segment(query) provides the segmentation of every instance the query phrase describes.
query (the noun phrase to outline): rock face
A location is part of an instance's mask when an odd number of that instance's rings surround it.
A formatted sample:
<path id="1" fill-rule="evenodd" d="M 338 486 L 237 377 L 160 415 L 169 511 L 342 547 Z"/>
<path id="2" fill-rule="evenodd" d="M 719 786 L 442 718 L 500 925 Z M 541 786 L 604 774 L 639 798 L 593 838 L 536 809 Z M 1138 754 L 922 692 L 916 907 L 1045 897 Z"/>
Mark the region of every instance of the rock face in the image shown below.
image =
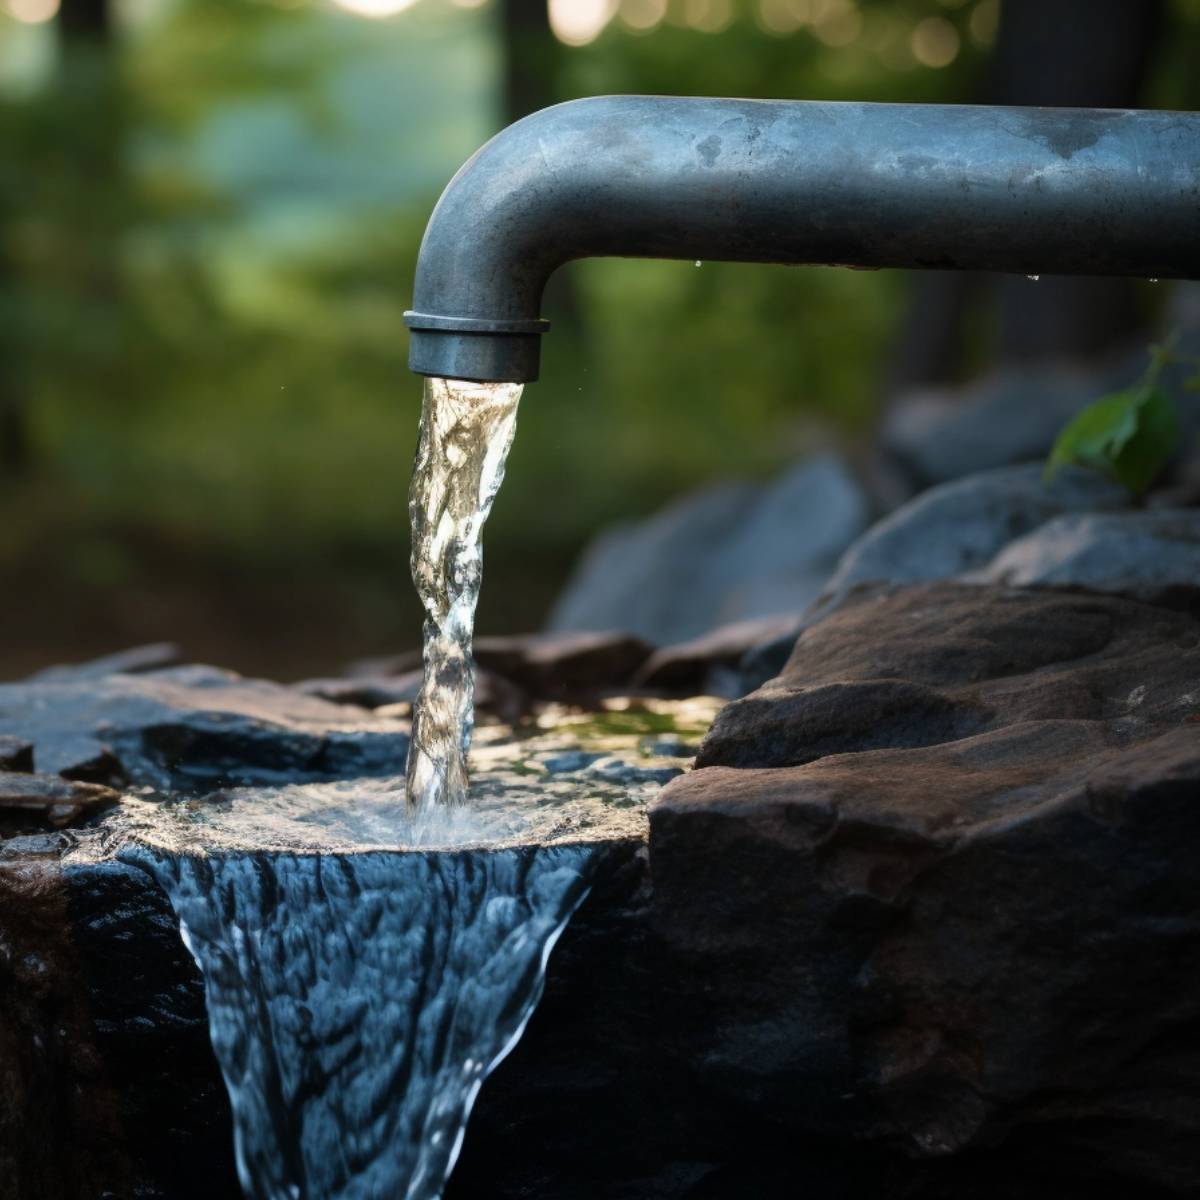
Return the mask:
<path id="1" fill-rule="evenodd" d="M 822 592 L 814 614 L 829 612 L 852 588 L 867 583 L 911 583 L 958 578 L 967 572 L 983 570 L 1016 539 L 1021 539 L 1062 515 L 1128 510 L 1130 503 L 1128 492 L 1096 472 L 1075 468 L 1063 469 L 1047 484 L 1042 465 L 1035 463 L 987 471 L 929 489 L 872 527 L 847 550 Z"/>
<path id="2" fill-rule="evenodd" d="M 871 514 L 867 494 L 839 459 L 829 454 L 797 465 L 769 485 L 721 484 L 679 500 L 645 522 L 606 532 L 589 547 L 551 616 L 549 626 L 554 631 L 623 629 L 659 645 L 690 640 L 721 624 L 802 610 L 816 595 L 841 551 L 865 528 Z"/>
<path id="3" fill-rule="evenodd" d="M 1154 602 L 1200 606 L 1200 508 L 1115 513 L 1081 513 L 1061 516 L 1011 543 L 985 567 L 967 576 L 968 580 L 1021 586 L 1066 587 L 1123 595 Z"/>
<path id="4" fill-rule="evenodd" d="M 1062 428 L 1090 403 L 1135 381 L 1148 364 L 1145 349 L 1140 347 L 1115 359 L 1090 366 L 1067 365 L 1012 368 L 983 377 L 966 388 L 931 389 L 902 397 L 887 416 L 880 436 L 885 452 L 904 467 L 918 485 L 927 486 L 1006 465 L 1044 459 Z M 1200 400 L 1183 386 L 1195 369 L 1181 362 L 1165 371 L 1162 383 L 1175 400 L 1182 419 L 1185 444 L 1192 444 L 1200 424 Z M 1200 325 L 1190 302 L 1178 309 L 1178 320 L 1167 325 L 1181 333 L 1180 350 L 1193 356 L 1200 345 Z M 1176 289 L 1180 297 L 1186 293 L 1186 285 Z"/>
<path id="5" fill-rule="evenodd" d="M 56 828 L 62 828 L 78 820 L 83 816 L 119 803 L 120 795 L 105 786 L 26 772 L 0 771 L 0 818 L 44 822 Z"/>
<path id="6" fill-rule="evenodd" d="M 446 1200 L 1015 1200 L 1093 1200 L 1099 1193 L 1160 1200 L 1200 1194 L 1200 880 L 1192 848 L 1200 838 L 1200 616 L 1115 596 L 929 582 L 850 593 L 838 611 L 806 628 L 780 678 L 725 708 L 700 749 L 698 769 L 670 781 L 651 808 L 649 842 L 625 844 L 564 934 L 550 962 L 545 997 L 516 1048 L 482 1090 Z M 61 848 L 90 834 L 85 827 L 0 841 L 0 1176 L 18 1200 L 182 1200 L 235 1196 L 227 1105 L 207 1040 L 202 987 L 162 894 L 145 873 L 113 861 L 60 863 Z M 319 730 L 381 721 L 370 712 L 290 694 L 272 702 L 271 727 Z M 265 717 L 263 684 L 236 706 L 230 676 L 211 671 L 172 688 L 223 697 L 213 707 L 175 695 L 170 712 L 230 713 L 229 724 Z M 103 714 L 80 703 L 59 710 L 136 771 L 139 742 L 97 737 Z M 47 717 L 12 753 L 30 767 L 65 733 Z M 542 763 L 548 778 L 608 771 L 608 759 L 565 755 Z M 661 669 L 695 670 L 687 654 Z"/>
<path id="7" fill-rule="evenodd" d="M 228 1101 L 209 1045 L 202 980 L 182 943 L 167 900 L 141 871 L 115 864 L 65 871 L 59 863 L 60 837 L 18 837 L 0 842 L 0 1164 L 1 1194 L 14 1200 L 117 1200 L 137 1196 L 152 1200 L 208 1200 L 239 1195 L 232 1163 Z"/>
<path id="8" fill-rule="evenodd" d="M 965 1162 L 1002 1142 L 1010 1164 L 1038 1160 L 1051 1175 L 1122 1182 L 1129 1195 L 1190 1195 L 1200 1186 L 1200 882 L 1190 860 L 1200 821 L 1200 621 L 1186 614 L 1108 597 L 929 584 L 864 596 L 804 633 L 781 677 L 723 711 L 700 750 L 697 770 L 667 786 L 651 812 L 653 925 L 680 986 L 668 1053 L 692 1069 L 713 1103 L 736 1112 L 759 1106 L 796 1132 L 849 1138 L 917 1158 Z"/>
<path id="9" fill-rule="evenodd" d="M 38 771 L 102 784 L 138 784 L 167 789 L 211 788 L 231 783 L 244 784 L 329 779 L 394 773 L 407 755 L 407 724 L 305 695 L 299 691 L 208 667 L 186 667 L 141 674 L 0 685 L 0 735 L 31 744 Z"/>

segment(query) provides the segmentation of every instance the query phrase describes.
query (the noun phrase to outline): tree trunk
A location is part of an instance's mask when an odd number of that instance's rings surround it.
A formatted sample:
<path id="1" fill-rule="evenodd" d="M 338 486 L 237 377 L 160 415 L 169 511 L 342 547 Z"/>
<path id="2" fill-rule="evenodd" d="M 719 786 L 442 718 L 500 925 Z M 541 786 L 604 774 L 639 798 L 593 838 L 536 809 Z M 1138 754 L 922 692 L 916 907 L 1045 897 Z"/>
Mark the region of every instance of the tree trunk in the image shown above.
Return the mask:
<path id="1" fill-rule="evenodd" d="M 1135 108 L 1142 92 L 1162 23 L 1162 0 L 1054 0 L 1005 0 L 992 65 L 991 102 L 1002 104 L 1052 106 Z M 1003 362 L 1093 357 L 1118 344 L 1146 336 L 1134 285 L 1128 280 L 1087 277 L 1042 277 L 1037 283 L 1004 275 L 996 283 L 999 318 L 997 357 Z"/>
<path id="2" fill-rule="evenodd" d="M 952 383 L 962 375 L 965 321 L 985 303 L 995 303 L 997 316 L 996 360 L 1008 363 L 1091 357 L 1144 334 L 1144 322 L 1130 281 L 1091 277 L 1042 276 L 1037 282 L 1010 276 L 973 276 L 949 271 L 916 275 L 888 373 L 887 386 L 891 394 L 918 386 Z M 1135 108 L 1145 82 L 1163 22 L 1162 0 L 1005 0 L 984 100 L 991 104 Z"/>

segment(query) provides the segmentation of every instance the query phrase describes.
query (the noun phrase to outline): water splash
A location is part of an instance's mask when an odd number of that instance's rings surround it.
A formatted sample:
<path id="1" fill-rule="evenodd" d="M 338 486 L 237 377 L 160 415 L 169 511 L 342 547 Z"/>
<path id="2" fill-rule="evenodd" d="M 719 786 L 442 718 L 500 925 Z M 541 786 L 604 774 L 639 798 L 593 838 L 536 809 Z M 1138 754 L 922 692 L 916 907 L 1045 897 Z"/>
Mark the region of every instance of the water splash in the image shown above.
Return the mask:
<path id="1" fill-rule="evenodd" d="M 415 708 L 407 772 L 409 809 L 421 811 L 440 806 L 461 806 L 467 802 L 467 757 L 472 733 L 474 672 L 471 649 L 475 609 L 481 582 L 482 562 L 481 533 L 502 479 L 523 386 L 519 384 L 481 384 L 430 378 L 425 381 L 420 435 L 410 492 L 413 579 L 426 613 L 424 632 L 424 683 Z"/>

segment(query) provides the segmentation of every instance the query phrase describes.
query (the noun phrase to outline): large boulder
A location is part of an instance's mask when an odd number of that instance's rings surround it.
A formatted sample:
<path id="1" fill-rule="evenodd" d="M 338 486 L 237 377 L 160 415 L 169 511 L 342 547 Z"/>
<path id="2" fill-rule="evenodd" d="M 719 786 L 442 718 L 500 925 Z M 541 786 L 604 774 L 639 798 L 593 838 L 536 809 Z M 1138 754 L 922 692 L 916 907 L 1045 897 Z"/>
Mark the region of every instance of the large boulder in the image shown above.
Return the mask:
<path id="1" fill-rule="evenodd" d="M 840 458 L 825 455 L 798 464 L 767 485 L 718 484 L 678 500 L 646 521 L 606 532 L 589 547 L 550 616 L 549 629 L 560 631 L 623 629 L 659 645 L 690 640 L 721 624 L 803 610 L 817 594 L 840 553 L 865 527 L 872 513 L 868 495 Z"/>
<path id="2" fill-rule="evenodd" d="M 835 608 L 850 590 L 865 583 L 913 583 L 957 578 L 967 572 L 983 569 L 1013 541 L 1022 538 L 1062 515 L 1127 510 L 1131 503 L 1128 491 L 1094 471 L 1071 467 L 1062 470 L 1047 482 L 1042 464 L 1033 463 L 985 471 L 929 489 L 871 527 L 845 551 L 813 611 L 817 615 Z"/>
<path id="3" fill-rule="evenodd" d="M 664 1037 L 667 1052 L 712 1104 L 731 1114 L 761 1111 L 767 1123 L 932 1160 L 970 1164 L 988 1177 L 988 1155 L 999 1146 L 1008 1171 L 1024 1164 L 1085 1190 L 1103 1181 L 1130 1195 L 1191 1195 L 1200 1189 L 1200 882 L 1192 860 L 1200 824 L 1200 621 L 1191 615 L 1113 597 L 935 584 L 861 594 L 803 634 L 780 677 L 722 712 L 701 748 L 697 770 L 669 784 L 652 807 L 650 846 L 654 929 L 678 999 Z"/>
<path id="4" fill-rule="evenodd" d="M 752 690 L 780 671 L 801 631 L 834 611 L 863 586 L 948 580 L 1108 592 L 1156 602 L 1192 604 L 1200 590 L 1200 509 L 1135 509 L 1128 491 L 1094 471 L 1069 467 L 1047 480 L 1042 464 L 1027 464 L 985 471 L 928 489 L 870 528 L 848 548 L 816 601 L 802 618 L 777 636 L 750 647 L 738 666 L 738 695 Z"/>
<path id="5" fill-rule="evenodd" d="M 1146 349 L 1139 346 L 1090 363 L 1069 361 L 1006 367 L 975 379 L 965 387 L 926 388 L 898 397 L 884 420 L 879 440 L 884 453 L 904 468 L 916 486 L 927 486 L 1005 465 L 1044 459 L 1061 430 L 1088 404 L 1135 381 L 1148 365 Z M 1195 369 L 1190 360 L 1200 349 L 1200 284 L 1177 283 L 1163 327 L 1178 334 L 1179 358 L 1165 371 L 1160 383 L 1174 399 L 1182 419 L 1184 446 L 1192 445 L 1200 428 L 1200 397 L 1185 386 Z"/>
<path id="6" fill-rule="evenodd" d="M 1153 602 L 1200 606 L 1200 508 L 1161 509 L 1116 513 L 1079 513 L 1060 516 L 1005 547 L 989 564 L 965 576 L 969 581 L 1028 586 L 1071 588 L 1129 596 Z"/>

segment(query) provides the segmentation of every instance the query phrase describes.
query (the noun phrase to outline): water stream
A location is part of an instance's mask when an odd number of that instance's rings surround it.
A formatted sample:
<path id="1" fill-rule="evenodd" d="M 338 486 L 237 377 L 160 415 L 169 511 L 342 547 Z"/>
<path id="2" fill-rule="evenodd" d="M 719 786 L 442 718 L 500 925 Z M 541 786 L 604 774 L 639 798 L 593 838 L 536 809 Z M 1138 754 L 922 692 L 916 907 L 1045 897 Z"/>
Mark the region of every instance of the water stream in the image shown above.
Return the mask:
<path id="1" fill-rule="evenodd" d="M 519 384 L 479 384 L 431 378 L 425 380 L 419 441 L 410 490 L 409 509 L 412 532 L 412 576 L 426 614 L 424 629 L 424 683 L 416 706 L 407 769 L 407 804 L 415 812 L 467 804 L 467 760 L 473 725 L 474 670 L 471 649 L 475 612 L 482 576 L 482 530 L 502 481 L 523 386 Z"/>
<path id="2" fill-rule="evenodd" d="M 423 687 L 415 709 L 406 780 L 360 780 L 331 785 L 235 790 L 197 799 L 132 798 L 123 810 L 130 837 L 120 856 L 149 872 L 170 896 L 184 939 L 203 972 L 213 1046 L 231 1098 L 239 1178 L 251 1200 L 436 1200 L 455 1162 L 472 1103 L 486 1075 L 516 1042 L 541 994 L 549 950 L 588 891 L 606 846 L 637 843 L 643 823 L 642 802 L 681 767 L 676 763 L 627 766 L 601 751 L 581 752 L 578 738 L 539 751 L 494 732 L 484 750 L 484 773 L 469 798 L 467 763 L 473 728 L 472 624 L 481 581 L 481 533 L 504 472 L 522 387 L 427 380 L 410 501 L 413 577 L 425 609 Z"/>
<path id="3" fill-rule="evenodd" d="M 168 894 L 187 944 L 204 975 L 212 1042 L 232 1103 L 238 1170 L 245 1196 L 259 1200 L 436 1200 L 455 1162 L 472 1104 L 487 1074 L 515 1044 L 541 995 L 549 952 L 609 855 L 633 855 L 645 836 L 645 806 L 666 780 L 683 770 L 688 746 L 659 732 L 673 715 L 651 710 L 600 717 L 561 711 L 544 716 L 545 726 L 515 733 L 497 724 L 480 729 L 470 807 L 405 816 L 402 777 L 232 790 L 199 797 L 128 796 L 117 819 L 119 857 L 149 872 Z M 712 712 L 686 715 L 688 738 L 696 738 Z"/>

